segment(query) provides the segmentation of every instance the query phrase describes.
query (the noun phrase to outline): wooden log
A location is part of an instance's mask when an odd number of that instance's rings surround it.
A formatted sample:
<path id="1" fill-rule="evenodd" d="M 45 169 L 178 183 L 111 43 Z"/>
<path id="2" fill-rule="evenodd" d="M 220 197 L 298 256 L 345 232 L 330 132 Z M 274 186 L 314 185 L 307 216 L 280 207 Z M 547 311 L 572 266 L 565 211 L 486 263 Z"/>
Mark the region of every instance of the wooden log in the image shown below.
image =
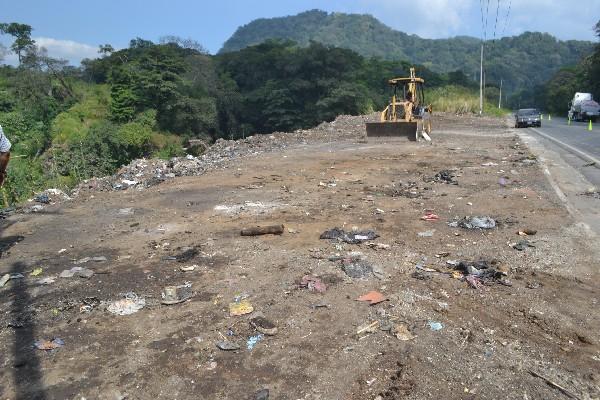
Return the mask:
<path id="1" fill-rule="evenodd" d="M 283 234 L 284 230 L 284 225 L 270 225 L 268 226 L 258 226 L 249 228 L 245 228 L 241 230 L 241 236 L 254 236 L 270 234 L 274 234 L 279 235 Z"/>

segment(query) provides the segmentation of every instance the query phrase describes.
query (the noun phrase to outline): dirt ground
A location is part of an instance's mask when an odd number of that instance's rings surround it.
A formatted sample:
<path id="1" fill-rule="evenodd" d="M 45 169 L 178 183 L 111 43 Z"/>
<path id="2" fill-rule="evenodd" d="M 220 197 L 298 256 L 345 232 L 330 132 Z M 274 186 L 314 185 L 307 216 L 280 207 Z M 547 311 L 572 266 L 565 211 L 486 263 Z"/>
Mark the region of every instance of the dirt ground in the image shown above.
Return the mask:
<path id="1" fill-rule="evenodd" d="M 268 388 L 270 399 L 555 399 L 600 397 L 599 244 L 566 212 L 537 163 L 523 160 L 531 154 L 501 120 L 450 117 L 437 121 L 433 144 L 399 141 L 331 140 L 290 146 L 285 150 L 237 160 L 231 166 L 196 177 L 178 178 L 147 189 L 81 194 L 77 199 L 30 214 L 16 214 L 2 221 L 0 273 L 22 273 L 24 278 L 10 280 L 0 291 L 0 399 L 256 399 L 260 390 Z M 506 277 L 475 289 L 451 271 L 450 260 L 493 260 L 508 271 Z M 380 272 L 362 279 L 349 277 L 331 256 L 345 256 L 357 251 Z M 355 245 L 318 237 L 332 227 L 373 229 L 380 238 Z M 109 303 L 121 299 L 129 291 L 145 299 L 145 307 L 132 315 L 114 315 L 105 309 Z M 492 216 L 499 224 L 491 230 L 471 230 L 447 226 L 448 221 L 472 215 Z M 277 335 L 264 337 L 249 351 L 247 340 L 256 335 L 248 320 L 261 315 L 277 325 Z M 176 305 L 160 304 L 164 286 L 191 284 L 192 298 Z M 283 235 L 239 236 L 242 228 L 283 223 Z M 230 317 L 228 305 L 244 297 L 255 307 L 251 314 Z M 96 271 L 92 278 L 60 278 L 59 273 L 78 265 Z M 319 277 L 328 287 L 323 294 L 298 285 L 304 275 Z M 534 246 L 519 252 L 509 245 L 522 239 L 516 232 L 527 227 L 538 234 L 526 237 Z M 35 340 L 61 338 L 65 345 L 49 352 L 32 348 Z M 372 290 L 380 291 L 388 300 L 372 306 L 354 299 Z M 452 170 L 459 185 L 428 180 L 441 170 Z M 384 328 L 404 326 L 415 338 L 403 342 Z M 222 351 L 215 344 L 222 340 L 241 346 L 237 351 Z M 78 259 L 100 256 L 107 260 L 74 265 Z M 357 335 L 357 329 L 375 322 L 373 332 Z M 439 215 L 438 221 L 421 220 L 428 211 Z M 40 284 L 40 278 L 56 277 L 52 284 Z M 442 330 L 431 330 L 432 322 L 442 323 Z M 38 266 L 44 269 L 39 276 L 29 276 Z M 193 271 L 184 272 L 179 267 L 197 265 Z M 417 235 L 434 229 L 431 238 Z M 417 264 L 436 271 L 417 271 Z"/>

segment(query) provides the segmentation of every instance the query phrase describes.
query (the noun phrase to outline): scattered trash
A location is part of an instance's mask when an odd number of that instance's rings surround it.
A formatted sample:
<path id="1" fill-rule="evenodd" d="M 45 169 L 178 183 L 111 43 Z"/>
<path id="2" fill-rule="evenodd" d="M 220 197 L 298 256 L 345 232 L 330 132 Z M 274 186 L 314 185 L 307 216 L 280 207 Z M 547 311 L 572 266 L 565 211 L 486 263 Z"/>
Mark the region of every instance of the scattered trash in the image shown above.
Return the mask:
<path id="1" fill-rule="evenodd" d="M 320 181 L 318 186 L 323 187 L 335 187 L 338 185 L 334 182 L 336 181 L 330 181 L 326 183 L 321 181 Z"/>
<path id="2" fill-rule="evenodd" d="M 34 344 L 34 348 L 41 350 L 48 351 L 56 349 L 65 345 L 65 343 L 62 339 L 58 338 L 55 338 L 51 340 L 43 340 L 45 339 L 35 341 Z"/>
<path id="3" fill-rule="evenodd" d="M 426 213 L 425 215 L 421 217 L 422 220 L 429 221 L 435 221 L 439 220 L 439 216 L 433 213 Z"/>
<path id="4" fill-rule="evenodd" d="M 365 278 L 373 274 L 373 266 L 366 261 L 359 258 L 351 258 L 347 259 L 342 259 L 342 269 L 349 277 L 354 278 Z"/>
<path id="5" fill-rule="evenodd" d="M 60 273 L 59 277 L 64 278 L 71 278 L 75 276 L 88 279 L 92 277 L 94 275 L 94 271 L 91 270 L 86 268 L 78 267 L 74 267 L 68 270 L 64 270 Z"/>
<path id="6" fill-rule="evenodd" d="M 322 280 L 314 276 L 310 275 L 305 275 L 304 277 L 303 275 L 300 285 L 300 287 L 305 287 L 314 292 L 315 291 L 320 293 L 324 293 L 327 289 L 326 284 L 322 282 Z"/>
<path id="7" fill-rule="evenodd" d="M 508 185 L 508 180 L 506 178 L 502 177 L 500 177 L 498 181 L 498 184 L 503 187 Z"/>
<path id="8" fill-rule="evenodd" d="M 43 278 L 36 281 L 36 283 L 42 285 L 46 285 L 54 283 L 57 280 L 53 277 L 45 277 L 47 278 Z"/>
<path id="9" fill-rule="evenodd" d="M 230 316 L 239 316 L 251 313 L 255 310 L 254 309 L 251 303 L 247 300 L 242 300 L 238 302 L 229 303 L 229 312 Z"/>
<path id="10" fill-rule="evenodd" d="M 431 330 L 434 331 L 439 331 L 443 329 L 443 324 L 440 322 L 428 321 L 428 324 Z"/>
<path id="11" fill-rule="evenodd" d="M 498 166 L 498 164 L 493 162 L 489 162 L 481 164 L 483 166 Z"/>
<path id="12" fill-rule="evenodd" d="M 262 389 L 260 390 L 254 394 L 254 400 L 268 400 L 269 398 L 269 389 Z"/>
<path id="13" fill-rule="evenodd" d="M 271 225 L 269 226 L 258 226 L 250 228 L 246 228 L 241 230 L 241 236 L 254 236 L 270 234 L 281 235 L 284 231 L 284 225 Z"/>
<path id="14" fill-rule="evenodd" d="M 44 204 L 50 204 L 51 201 L 48 195 L 49 194 L 43 193 L 34 197 L 34 201 Z"/>
<path id="15" fill-rule="evenodd" d="M 599 191 L 594 188 L 591 188 L 584 192 L 580 194 L 586 196 L 591 197 L 596 199 L 600 199 L 600 191 Z"/>
<path id="16" fill-rule="evenodd" d="M 579 397 L 562 386 L 555 382 L 539 374 L 532 370 L 527 371 L 533 376 L 541 379 L 545 381 L 548 385 L 557 389 L 563 393 L 565 395 L 570 398 L 575 399 L 579 399 Z"/>
<path id="17" fill-rule="evenodd" d="M 416 336 L 411 333 L 408 328 L 405 324 L 395 324 L 392 329 L 391 333 L 398 339 L 404 341 L 408 341 L 414 339 Z"/>
<path id="18" fill-rule="evenodd" d="M 190 285 L 181 285 L 179 286 L 166 286 L 161 294 L 161 303 L 165 305 L 172 305 L 181 303 L 190 299 L 193 295 L 190 289 Z"/>
<path id="19" fill-rule="evenodd" d="M 367 245 L 371 248 L 383 250 L 389 249 L 391 247 L 389 244 L 379 243 L 370 243 Z"/>
<path id="20" fill-rule="evenodd" d="M 532 243 L 527 240 L 521 240 L 516 243 L 512 244 L 512 247 L 517 250 L 519 251 L 523 251 L 527 248 L 531 247 L 533 248 L 535 247 Z"/>
<path id="21" fill-rule="evenodd" d="M 364 334 L 375 333 L 377 330 L 379 326 L 380 322 L 378 320 L 371 323 L 368 323 L 364 325 L 358 327 L 356 333 L 359 337 Z"/>
<path id="22" fill-rule="evenodd" d="M 187 248 L 177 255 L 172 258 L 173 259 L 181 263 L 189 261 L 194 258 L 199 254 L 198 250 L 194 248 Z"/>
<path id="23" fill-rule="evenodd" d="M 258 344 L 258 342 L 262 340 L 264 336 L 261 334 L 256 335 L 249 338 L 248 338 L 246 345 L 247 345 L 247 349 L 250 351 Z"/>
<path id="24" fill-rule="evenodd" d="M 119 209 L 118 213 L 119 215 L 124 216 L 133 215 L 134 213 L 134 209 L 130 207 L 129 208 L 125 208 Z"/>
<path id="25" fill-rule="evenodd" d="M 6 274 L 1 278 L 0 279 L 0 287 L 3 287 L 9 280 L 25 278 L 23 277 L 25 276 L 19 273 L 14 273 L 12 274 Z"/>
<path id="26" fill-rule="evenodd" d="M 220 341 L 216 343 L 216 345 L 220 350 L 227 351 L 235 351 L 240 349 L 240 347 L 237 343 L 228 341 Z"/>
<path id="27" fill-rule="evenodd" d="M 469 285 L 470 286 L 475 289 L 480 289 L 484 286 L 483 285 L 481 281 L 477 276 L 473 275 L 467 275 L 465 279 L 466 281 Z"/>
<path id="28" fill-rule="evenodd" d="M 184 272 L 189 272 L 193 271 L 200 266 L 196 265 L 191 265 L 189 266 L 182 266 L 181 265 L 180 270 Z"/>
<path id="29" fill-rule="evenodd" d="M 426 272 L 438 272 L 437 270 L 432 268 L 426 267 L 421 263 L 419 263 L 416 265 L 416 269 Z"/>
<path id="30" fill-rule="evenodd" d="M 86 263 L 91 261 L 94 262 L 103 262 L 107 261 L 107 258 L 104 256 L 97 256 L 95 257 L 86 257 L 81 259 L 74 262 L 74 264 L 81 264 Z"/>
<path id="31" fill-rule="evenodd" d="M 540 282 L 532 281 L 534 282 L 528 282 L 526 285 L 527 288 L 532 289 L 538 289 L 543 286 Z"/>
<path id="32" fill-rule="evenodd" d="M 95 308 L 101 304 L 101 301 L 96 297 L 87 297 L 82 300 L 83 305 L 80 305 L 80 313 L 85 313 L 90 312 Z"/>
<path id="33" fill-rule="evenodd" d="M 377 233 L 372 230 L 362 231 L 345 232 L 344 230 L 337 228 L 332 229 L 324 232 L 320 235 L 320 239 L 332 239 L 342 241 L 351 244 L 357 244 L 369 240 L 373 240 L 379 237 Z"/>
<path id="34" fill-rule="evenodd" d="M 418 232 L 417 235 L 420 237 L 432 237 L 434 234 L 436 230 L 434 229 L 432 230 L 430 230 L 422 232 Z"/>
<path id="35" fill-rule="evenodd" d="M 259 332 L 268 336 L 273 336 L 277 334 L 278 330 L 276 326 L 272 322 L 267 319 L 263 317 L 259 316 L 251 319 L 250 324 L 253 328 Z"/>
<path id="36" fill-rule="evenodd" d="M 33 276 L 38 276 L 42 274 L 43 270 L 43 268 L 39 267 L 37 268 L 36 268 L 28 275 Z"/>
<path id="37" fill-rule="evenodd" d="M 443 170 L 436 173 L 436 175 L 432 178 L 434 179 L 426 180 L 428 182 L 433 181 L 438 182 L 442 182 L 447 184 L 458 185 L 458 182 L 454 179 L 455 175 L 449 170 Z"/>
<path id="38" fill-rule="evenodd" d="M 483 260 L 477 261 L 447 261 L 447 264 L 452 266 L 457 270 L 451 275 L 455 278 L 462 278 L 461 274 L 457 272 L 460 271 L 466 276 L 466 280 L 469 285 L 474 288 L 479 289 L 482 287 L 484 281 L 494 281 L 509 286 L 511 285 L 509 281 L 503 278 L 508 274 L 508 268 L 494 260 L 489 261 Z"/>
<path id="39" fill-rule="evenodd" d="M 330 306 L 329 304 L 323 301 L 316 303 L 310 305 L 310 306 L 312 309 L 323 308 L 329 308 Z"/>
<path id="40" fill-rule="evenodd" d="M 537 234 L 537 230 L 529 229 L 525 228 L 518 231 L 517 234 L 520 236 L 532 236 Z"/>
<path id="41" fill-rule="evenodd" d="M 61 254 L 67 251 L 67 249 L 65 248 L 63 248 L 59 250 L 58 253 L 59 254 Z"/>
<path id="42" fill-rule="evenodd" d="M 358 301 L 364 301 L 369 302 L 370 305 L 374 305 L 382 302 L 388 299 L 385 296 L 379 292 L 375 291 L 371 291 L 366 294 L 361 296 L 356 299 Z"/>
<path id="43" fill-rule="evenodd" d="M 107 306 L 107 310 L 113 314 L 120 315 L 128 315 L 133 314 L 144 308 L 145 304 L 145 299 L 139 296 L 133 292 L 129 292 L 124 295 L 125 299 L 118 300 L 111 303 Z"/>
<path id="44" fill-rule="evenodd" d="M 467 229 L 492 229 L 496 227 L 496 221 L 488 216 L 476 216 L 472 217 L 466 217 L 461 220 L 448 223 L 448 226 L 453 227 L 459 227 Z"/>
<path id="45" fill-rule="evenodd" d="M 411 275 L 411 277 L 412 277 L 419 280 L 428 280 L 433 278 L 428 274 L 418 271 L 414 271 Z M 461 276 L 462 278 L 462 275 Z"/>

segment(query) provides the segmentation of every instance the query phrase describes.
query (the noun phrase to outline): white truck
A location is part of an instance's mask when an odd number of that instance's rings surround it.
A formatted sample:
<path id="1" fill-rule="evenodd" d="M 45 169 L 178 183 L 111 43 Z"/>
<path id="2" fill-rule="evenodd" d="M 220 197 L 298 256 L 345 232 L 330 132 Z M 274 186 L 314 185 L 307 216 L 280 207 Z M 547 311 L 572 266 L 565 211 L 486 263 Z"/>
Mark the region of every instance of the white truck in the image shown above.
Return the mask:
<path id="1" fill-rule="evenodd" d="M 568 115 L 571 120 L 578 121 L 591 120 L 595 122 L 596 118 L 600 117 L 600 105 L 595 101 L 594 101 L 591 93 L 584 93 L 576 92 L 573 99 L 569 104 L 569 110 Z"/>

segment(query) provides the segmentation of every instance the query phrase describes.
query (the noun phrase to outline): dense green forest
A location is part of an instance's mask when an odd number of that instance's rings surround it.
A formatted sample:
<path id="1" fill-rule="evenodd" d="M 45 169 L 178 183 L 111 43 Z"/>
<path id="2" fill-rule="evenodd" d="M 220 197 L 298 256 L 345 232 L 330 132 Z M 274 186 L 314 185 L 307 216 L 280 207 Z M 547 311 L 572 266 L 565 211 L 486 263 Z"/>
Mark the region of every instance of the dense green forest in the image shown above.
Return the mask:
<path id="1" fill-rule="evenodd" d="M 391 29 L 370 15 L 332 13 L 316 10 L 311 10 L 294 16 L 266 19 L 259 19 L 239 28 L 223 46 L 221 53 L 238 50 L 273 38 L 293 40 L 301 45 L 308 45 L 312 40 L 328 45 L 351 49 L 366 57 L 377 57 L 389 60 L 405 60 L 425 66 L 434 71 L 442 73 L 459 70 L 471 77 L 478 79 L 480 59 L 480 40 L 472 37 L 457 37 L 446 39 L 425 39 Z M 485 60 L 486 82 L 498 84 L 502 78 L 507 94 L 519 89 L 526 89 L 545 83 L 560 67 L 576 64 L 583 57 L 591 53 L 593 46 L 592 42 L 570 40 L 560 41 L 548 34 L 533 32 L 526 32 L 518 36 L 500 38 L 485 42 Z"/>
<path id="2" fill-rule="evenodd" d="M 71 187 L 84 179 L 111 174 L 120 166 L 138 157 L 170 157 L 183 154 L 187 139 L 200 138 L 210 142 L 220 138 L 235 139 L 254 134 L 308 128 L 343 114 L 360 114 L 382 109 L 388 100 L 387 80 L 391 77 L 407 75 L 411 65 L 407 63 L 364 58 L 351 50 L 327 46 L 313 42 L 304 48 L 290 41 L 270 41 L 234 52 L 213 56 L 207 54 L 197 42 L 170 37 L 157 43 L 138 38 L 131 40 L 129 47 L 116 51 L 109 45 L 100 45 L 98 58 L 83 60 L 80 67 L 69 66 L 66 62 L 49 57 L 30 37 L 31 27 L 20 24 L 1 24 L 0 29 L 15 40 L 11 50 L 19 55 L 20 64 L 16 67 L 5 65 L 0 68 L 0 123 L 14 145 L 7 183 L 3 189 L 4 204 L 29 198 L 34 191 L 49 187 Z M 459 84 L 438 92 L 438 98 L 457 92 L 475 94 L 475 84 L 459 71 L 446 74 L 436 73 L 417 65 L 418 74 L 424 77 L 430 87 L 442 88 L 450 83 Z"/>
<path id="3" fill-rule="evenodd" d="M 547 82 L 517 91 L 514 95 L 514 103 L 519 104 L 531 105 L 557 114 L 566 115 L 568 108 L 568 102 L 572 99 L 575 92 L 591 92 L 596 100 L 600 102 L 600 43 L 597 43 L 593 53 L 583 58 L 579 63 L 561 68 Z M 595 27 L 595 32 L 600 40 L 600 20 Z"/>

